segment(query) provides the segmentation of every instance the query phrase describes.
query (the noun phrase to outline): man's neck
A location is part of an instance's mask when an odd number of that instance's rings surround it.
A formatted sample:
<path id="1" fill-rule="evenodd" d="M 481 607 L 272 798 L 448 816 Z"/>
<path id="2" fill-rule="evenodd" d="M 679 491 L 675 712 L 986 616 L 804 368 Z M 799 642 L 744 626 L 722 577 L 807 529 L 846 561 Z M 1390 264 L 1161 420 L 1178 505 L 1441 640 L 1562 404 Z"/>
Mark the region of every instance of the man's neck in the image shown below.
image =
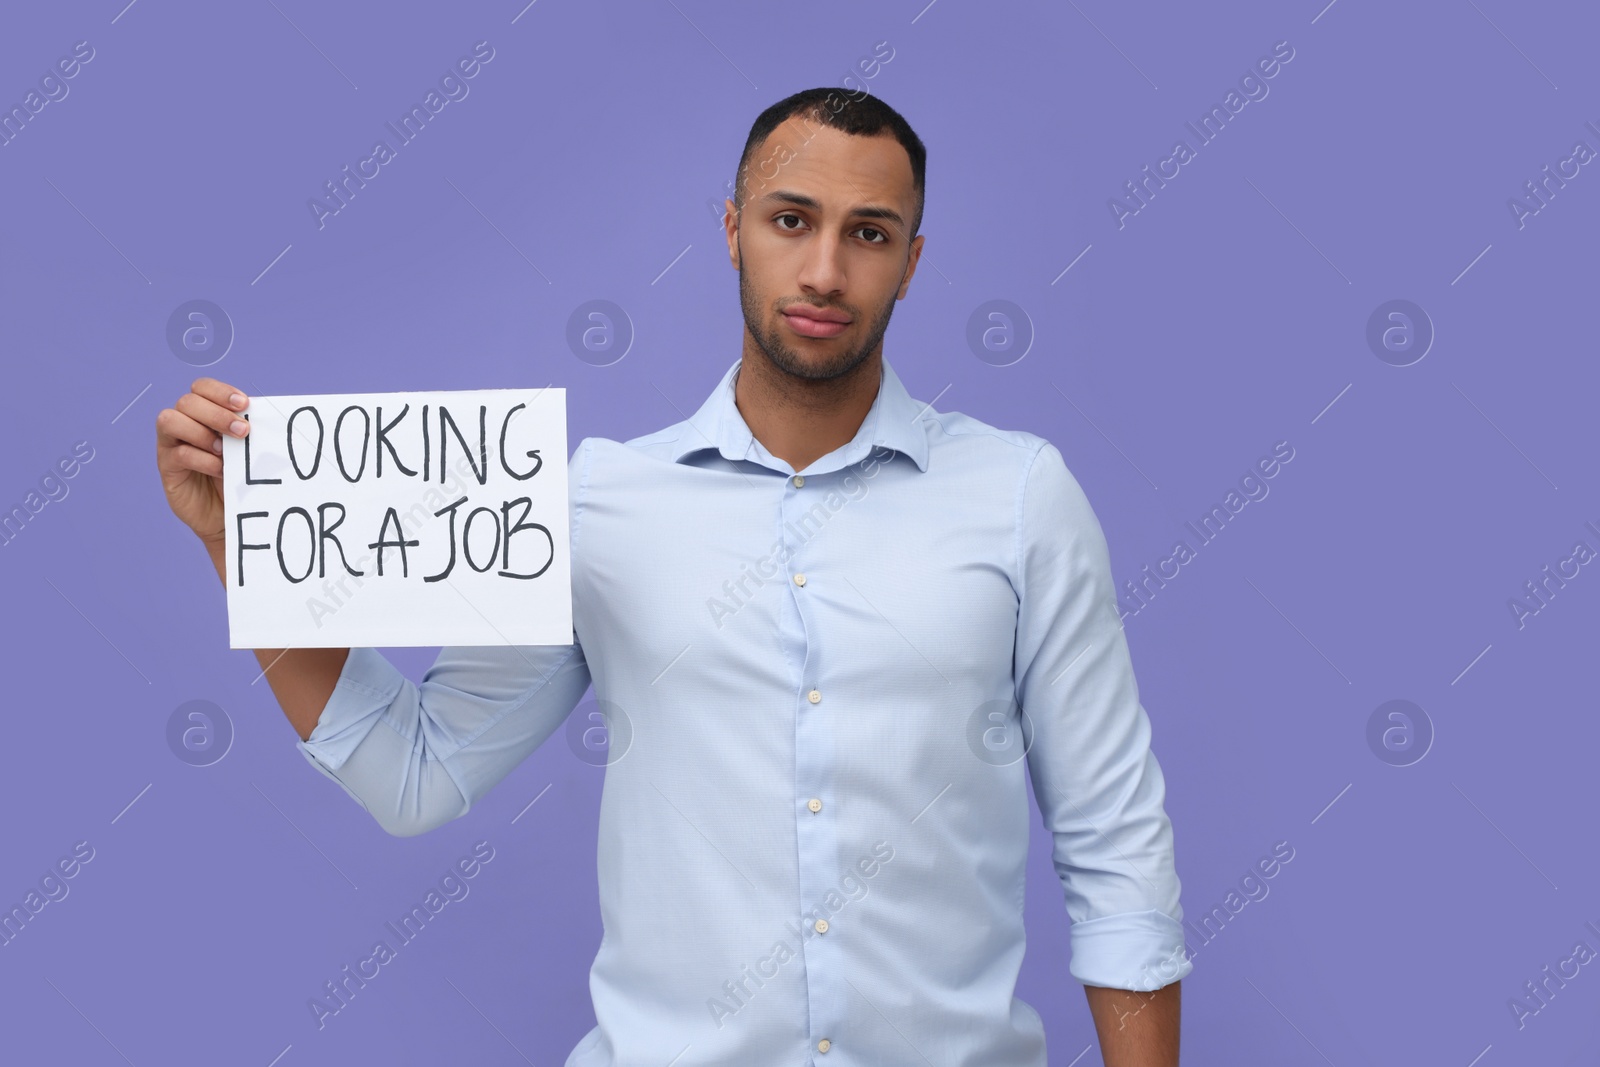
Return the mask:
<path id="1" fill-rule="evenodd" d="M 882 371 L 881 348 L 842 378 L 826 380 L 797 379 L 772 366 L 763 353 L 746 350 L 736 373 L 734 388 L 736 405 L 755 438 L 773 455 L 800 472 L 819 458 L 850 442 L 859 430 L 878 393 Z"/>

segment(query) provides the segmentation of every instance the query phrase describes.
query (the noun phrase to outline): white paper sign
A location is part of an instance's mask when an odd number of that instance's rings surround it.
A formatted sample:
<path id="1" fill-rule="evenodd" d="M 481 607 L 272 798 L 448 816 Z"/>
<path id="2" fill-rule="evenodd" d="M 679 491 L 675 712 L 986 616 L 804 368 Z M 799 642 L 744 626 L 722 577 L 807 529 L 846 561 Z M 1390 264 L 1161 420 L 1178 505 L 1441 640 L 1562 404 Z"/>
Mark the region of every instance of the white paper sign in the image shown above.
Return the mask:
<path id="1" fill-rule="evenodd" d="M 564 388 L 252 397 L 245 415 L 252 427 L 244 440 L 223 435 L 230 648 L 272 648 L 570 644 L 572 638 L 565 392 Z"/>

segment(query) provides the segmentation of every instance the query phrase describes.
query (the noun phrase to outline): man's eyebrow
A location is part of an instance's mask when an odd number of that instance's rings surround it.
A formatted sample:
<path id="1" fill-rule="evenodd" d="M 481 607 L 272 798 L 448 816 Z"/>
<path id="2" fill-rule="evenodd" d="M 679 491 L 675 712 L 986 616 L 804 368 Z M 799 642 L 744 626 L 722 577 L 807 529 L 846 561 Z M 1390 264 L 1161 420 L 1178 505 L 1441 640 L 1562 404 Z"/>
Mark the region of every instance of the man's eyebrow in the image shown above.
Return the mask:
<path id="1" fill-rule="evenodd" d="M 807 195 L 785 190 L 777 190 L 763 195 L 759 200 L 788 204 L 819 212 L 823 209 L 821 203 L 814 198 Z M 892 208 L 869 205 L 862 205 L 852 209 L 849 214 L 853 217 L 880 219 L 892 222 L 899 226 L 904 227 L 904 221 L 901 215 Z"/>

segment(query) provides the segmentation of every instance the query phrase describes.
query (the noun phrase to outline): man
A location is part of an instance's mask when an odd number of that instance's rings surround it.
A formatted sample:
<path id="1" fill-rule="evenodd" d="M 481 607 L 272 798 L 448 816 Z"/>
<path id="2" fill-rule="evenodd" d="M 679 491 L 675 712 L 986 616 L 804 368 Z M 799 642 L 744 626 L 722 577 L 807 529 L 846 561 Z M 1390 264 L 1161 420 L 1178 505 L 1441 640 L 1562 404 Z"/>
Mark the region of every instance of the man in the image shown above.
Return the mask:
<path id="1" fill-rule="evenodd" d="M 256 651 L 307 758 L 397 835 L 417 834 L 461 816 L 562 724 L 592 682 L 611 736 L 600 818 L 597 873 L 605 933 L 590 973 L 597 1024 L 573 1050 L 567 1067 L 712 1064 L 1046 1065 L 1042 1020 L 1013 990 L 1024 949 L 1022 911 L 1031 778 L 1071 918 L 1071 974 L 1085 985 L 1107 1067 L 1170 1067 L 1178 1062 L 1179 980 L 1189 972 L 1164 787 L 1118 619 L 1104 535 L 1081 489 L 1050 442 L 911 400 L 881 351 L 892 307 L 907 294 L 922 247 L 925 147 L 901 116 L 876 98 L 820 89 L 797 93 L 761 113 L 748 136 L 724 225 L 746 324 L 741 355 L 692 418 L 633 441 L 581 440 L 570 471 L 574 643 L 562 646 L 445 648 L 419 686 L 372 649 Z M 170 505 L 201 538 L 225 581 L 220 433 L 248 433 L 243 394 L 205 377 L 158 418 L 158 459 Z"/>

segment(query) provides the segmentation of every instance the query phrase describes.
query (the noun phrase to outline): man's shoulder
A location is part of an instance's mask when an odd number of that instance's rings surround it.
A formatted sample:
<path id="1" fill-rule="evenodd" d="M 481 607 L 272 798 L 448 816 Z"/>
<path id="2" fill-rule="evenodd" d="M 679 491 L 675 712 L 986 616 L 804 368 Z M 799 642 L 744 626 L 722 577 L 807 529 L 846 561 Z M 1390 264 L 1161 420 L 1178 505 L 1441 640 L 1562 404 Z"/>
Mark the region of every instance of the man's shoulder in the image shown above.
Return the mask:
<path id="1" fill-rule="evenodd" d="M 622 450 L 636 452 L 649 456 L 671 459 L 673 455 L 673 447 L 679 439 L 682 431 L 689 430 L 689 424 L 685 422 L 672 425 L 645 435 L 619 440 L 596 435 L 582 437 L 572 446 L 571 466 L 575 468 L 583 464 L 595 453 Z"/>
<path id="2" fill-rule="evenodd" d="M 598 436 L 584 437 L 577 442 L 573 454 L 573 466 L 590 464 L 596 459 L 610 460 L 631 458 L 672 462 L 684 451 L 677 445 L 686 433 L 692 435 L 696 432 L 688 421 L 684 421 L 643 435 L 621 440 Z M 710 443 L 702 442 L 708 448 Z"/>
<path id="3" fill-rule="evenodd" d="M 1029 503 L 1029 508 L 1063 517 L 1082 517 L 1093 512 L 1082 486 L 1063 452 L 1048 438 L 1026 430 L 1000 428 L 960 412 L 930 413 L 926 416 L 936 420 L 939 427 L 930 432 L 943 435 L 956 455 L 966 457 L 960 465 L 977 474 L 1010 475 L 1007 479 L 996 479 L 996 483 Z"/>
<path id="4" fill-rule="evenodd" d="M 1049 442 L 1046 438 L 1027 430 L 998 427 L 961 411 L 936 411 L 930 407 L 920 416 L 924 428 L 929 435 L 930 445 L 979 454 L 992 453 L 1026 464 Z"/>
<path id="5" fill-rule="evenodd" d="M 680 452 L 679 442 L 684 440 L 686 435 L 693 437 L 698 435 L 690 420 L 683 420 L 655 431 L 621 441 L 601 439 L 607 445 L 631 450 L 650 458 L 672 461 Z M 711 442 L 701 439 L 700 444 L 706 447 L 712 447 Z"/>

